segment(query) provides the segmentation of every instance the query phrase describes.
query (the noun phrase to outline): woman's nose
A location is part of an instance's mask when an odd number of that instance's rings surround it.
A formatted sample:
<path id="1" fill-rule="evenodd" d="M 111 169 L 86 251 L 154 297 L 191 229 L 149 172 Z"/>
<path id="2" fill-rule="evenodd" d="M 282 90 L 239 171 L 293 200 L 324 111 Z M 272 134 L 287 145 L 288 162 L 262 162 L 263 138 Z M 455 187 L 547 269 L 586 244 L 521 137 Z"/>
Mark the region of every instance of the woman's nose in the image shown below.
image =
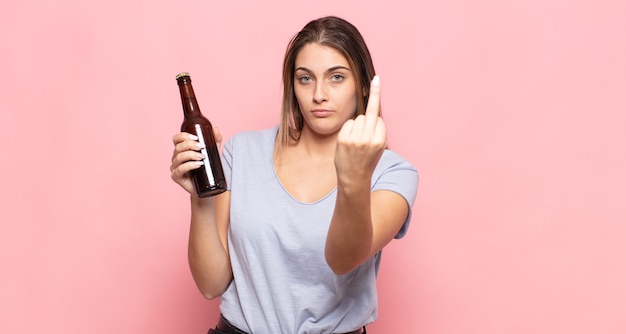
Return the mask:
<path id="1" fill-rule="evenodd" d="M 313 99 L 315 103 L 322 103 L 326 101 L 328 101 L 327 93 L 326 92 L 326 88 L 323 83 L 323 82 L 319 81 L 317 82 L 316 82 L 314 91 L 313 95 Z"/>

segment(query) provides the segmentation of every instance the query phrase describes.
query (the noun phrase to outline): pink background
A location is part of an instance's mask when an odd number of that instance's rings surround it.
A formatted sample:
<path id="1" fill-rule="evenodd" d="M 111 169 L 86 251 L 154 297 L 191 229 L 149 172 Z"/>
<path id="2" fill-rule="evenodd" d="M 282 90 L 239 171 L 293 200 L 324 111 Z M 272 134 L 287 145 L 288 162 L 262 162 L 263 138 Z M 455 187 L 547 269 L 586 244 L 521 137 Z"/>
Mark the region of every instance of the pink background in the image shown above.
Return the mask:
<path id="1" fill-rule="evenodd" d="M 70 1 L 1 1 L 0 6 L 0 169 L 0 333 L 205 333 L 217 317 L 217 301 L 205 301 L 193 284 L 187 265 L 188 197 L 169 177 L 171 138 L 181 123 L 182 113 L 174 76 L 181 71 L 191 72 L 202 108 L 227 138 L 237 131 L 273 126 L 279 119 L 281 60 L 289 38 L 311 19 L 330 14 L 341 15 L 357 25 L 369 43 L 382 82 L 384 111 L 392 147 L 413 162 L 420 172 L 421 182 L 410 234 L 386 249 L 379 279 L 380 319 L 370 327 L 371 333 L 626 333 L 626 152 L 626 7 L 623 1 L 594 0 L 358 1 Z"/>

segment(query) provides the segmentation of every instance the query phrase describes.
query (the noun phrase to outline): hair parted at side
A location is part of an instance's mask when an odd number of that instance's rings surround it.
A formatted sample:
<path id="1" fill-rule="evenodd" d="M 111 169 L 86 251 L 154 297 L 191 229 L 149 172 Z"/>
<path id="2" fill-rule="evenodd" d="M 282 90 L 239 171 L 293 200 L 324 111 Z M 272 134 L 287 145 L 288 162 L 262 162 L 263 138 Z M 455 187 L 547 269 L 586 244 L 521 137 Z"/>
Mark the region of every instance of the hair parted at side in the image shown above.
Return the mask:
<path id="1" fill-rule="evenodd" d="M 370 82 L 375 75 L 375 71 L 370 53 L 362 36 L 355 26 L 343 19 L 333 16 L 327 16 L 312 21 L 305 25 L 303 29 L 294 36 L 288 45 L 283 64 L 283 96 L 280 127 L 278 134 L 282 145 L 288 144 L 291 140 L 298 141 L 304 124 L 304 120 L 294 91 L 295 61 L 298 54 L 305 45 L 315 43 L 333 48 L 343 55 L 348 61 L 356 80 L 357 109 L 354 116 L 365 113 L 369 92 Z"/>

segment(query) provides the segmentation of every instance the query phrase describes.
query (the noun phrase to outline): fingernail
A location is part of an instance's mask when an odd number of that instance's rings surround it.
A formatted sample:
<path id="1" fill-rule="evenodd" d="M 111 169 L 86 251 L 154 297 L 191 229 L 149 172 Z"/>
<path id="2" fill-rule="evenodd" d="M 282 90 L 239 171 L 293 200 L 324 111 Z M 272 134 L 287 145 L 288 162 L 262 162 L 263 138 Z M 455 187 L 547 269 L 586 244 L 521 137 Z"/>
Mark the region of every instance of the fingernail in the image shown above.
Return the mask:
<path id="1" fill-rule="evenodd" d="M 203 161 L 195 161 L 195 163 L 197 166 L 201 166 L 205 164 L 204 163 Z"/>
<path id="2" fill-rule="evenodd" d="M 189 139 L 194 140 L 198 140 L 198 137 L 192 134 L 189 134 L 188 137 Z"/>
<path id="3" fill-rule="evenodd" d="M 196 142 L 196 146 L 200 148 L 203 148 L 204 147 L 202 143 L 198 142 Z"/>
<path id="4" fill-rule="evenodd" d="M 205 158 L 203 154 L 201 153 L 197 153 L 197 158 L 202 159 L 204 159 Z"/>
<path id="5" fill-rule="evenodd" d="M 380 79 L 378 75 L 375 75 L 373 79 L 372 80 L 372 85 L 376 87 L 380 86 Z"/>

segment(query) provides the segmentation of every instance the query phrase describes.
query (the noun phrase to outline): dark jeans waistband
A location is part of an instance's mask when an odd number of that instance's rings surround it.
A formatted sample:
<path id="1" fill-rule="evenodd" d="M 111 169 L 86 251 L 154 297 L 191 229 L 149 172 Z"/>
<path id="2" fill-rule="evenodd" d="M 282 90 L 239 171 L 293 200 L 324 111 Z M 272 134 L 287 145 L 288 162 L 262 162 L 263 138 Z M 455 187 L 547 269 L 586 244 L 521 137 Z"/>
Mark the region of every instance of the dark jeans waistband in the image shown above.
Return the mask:
<path id="1" fill-rule="evenodd" d="M 215 329 L 210 329 L 208 334 L 248 334 L 230 323 L 221 314 Z M 345 334 L 366 334 L 366 330 L 365 326 L 349 333 L 342 333 Z"/>

